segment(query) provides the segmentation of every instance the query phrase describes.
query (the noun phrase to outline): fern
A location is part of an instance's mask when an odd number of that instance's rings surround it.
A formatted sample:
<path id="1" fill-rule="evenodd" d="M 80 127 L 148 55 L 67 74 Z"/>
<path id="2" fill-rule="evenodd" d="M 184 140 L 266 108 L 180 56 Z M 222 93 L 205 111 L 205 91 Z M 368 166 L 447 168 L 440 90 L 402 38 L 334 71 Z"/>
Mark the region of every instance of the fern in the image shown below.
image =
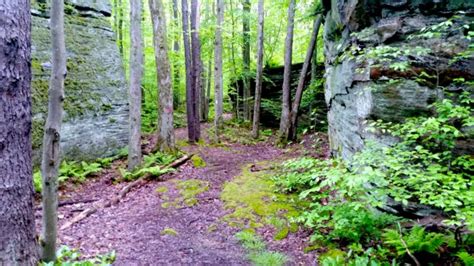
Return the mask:
<path id="1" fill-rule="evenodd" d="M 440 247 L 447 243 L 446 238 L 443 234 L 435 233 L 426 233 L 423 227 L 418 226 L 414 226 L 408 233 L 401 236 L 398 230 L 394 229 L 387 229 L 385 233 L 383 234 L 384 242 L 394 247 L 397 251 L 398 255 L 405 255 L 407 252 L 407 248 L 413 253 L 423 252 L 427 252 L 433 254 L 437 254 Z M 406 248 L 402 240 L 406 243 Z"/>
<path id="2" fill-rule="evenodd" d="M 465 251 L 460 251 L 462 252 L 459 252 L 455 255 L 465 264 L 463 265 L 470 266 L 474 266 L 474 256 Z"/>

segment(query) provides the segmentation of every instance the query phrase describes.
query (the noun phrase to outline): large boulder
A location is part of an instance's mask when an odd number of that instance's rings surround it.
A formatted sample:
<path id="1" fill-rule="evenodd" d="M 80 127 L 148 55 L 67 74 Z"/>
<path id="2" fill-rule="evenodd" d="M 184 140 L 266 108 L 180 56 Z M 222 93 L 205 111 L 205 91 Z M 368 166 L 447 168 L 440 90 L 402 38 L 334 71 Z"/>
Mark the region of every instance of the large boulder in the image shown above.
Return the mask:
<path id="1" fill-rule="evenodd" d="M 448 97 L 447 92 L 453 92 L 455 98 L 457 93 L 464 91 L 473 91 L 470 81 L 474 80 L 474 67 L 473 44 L 468 35 L 474 31 L 474 1 L 444 0 L 411 1 L 401 0 L 354 0 L 350 1 L 334 0 L 324 0 L 325 16 L 324 41 L 325 44 L 326 68 L 325 100 L 328 107 L 328 119 L 330 146 L 334 155 L 349 160 L 354 153 L 363 149 L 365 140 L 370 139 L 383 143 L 392 143 L 394 139 L 379 133 L 374 134 L 367 128 L 370 120 L 381 120 L 400 123 L 407 117 L 430 114 L 433 110 L 428 106 L 439 98 Z M 472 151 L 472 145 L 467 149 Z"/>
<path id="2" fill-rule="evenodd" d="M 67 76 L 65 82 L 65 95 L 64 108 L 65 112 L 62 129 L 61 144 L 64 158 L 68 160 L 90 160 L 115 154 L 126 145 L 128 132 L 128 97 L 121 58 L 116 42 L 115 35 L 110 24 L 110 17 L 111 9 L 108 0 L 67 0 L 65 4 L 65 32 L 67 56 Z M 51 45 L 49 11 L 46 1 L 32 1 L 32 63 L 33 79 L 32 83 L 33 115 L 33 146 L 37 161 L 39 158 L 44 124 L 47 112 L 48 86 L 51 68 Z"/>

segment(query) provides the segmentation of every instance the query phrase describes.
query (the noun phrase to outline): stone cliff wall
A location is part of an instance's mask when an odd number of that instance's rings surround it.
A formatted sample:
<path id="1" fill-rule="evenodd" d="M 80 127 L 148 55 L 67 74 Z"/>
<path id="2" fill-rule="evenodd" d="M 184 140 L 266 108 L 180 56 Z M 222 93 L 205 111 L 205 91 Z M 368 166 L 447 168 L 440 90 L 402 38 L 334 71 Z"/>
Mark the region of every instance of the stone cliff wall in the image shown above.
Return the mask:
<path id="1" fill-rule="evenodd" d="M 67 57 L 67 68 L 68 72 L 65 82 L 65 98 L 64 105 L 65 113 L 63 122 L 61 143 L 64 157 L 69 160 L 89 160 L 112 155 L 126 145 L 128 132 L 128 97 L 121 58 L 115 40 L 115 35 L 111 28 L 110 19 L 110 6 L 108 0 L 67 0 L 65 4 L 65 30 Z M 42 142 L 43 127 L 47 111 L 48 86 L 51 67 L 51 41 L 49 25 L 49 9 L 44 1 L 32 0 L 32 61 L 33 79 L 32 83 L 33 113 L 33 147 L 37 156 Z"/>
<path id="2" fill-rule="evenodd" d="M 406 117 L 429 114 L 433 111 L 428 106 L 438 99 L 447 96 L 447 92 L 453 92 L 454 96 L 461 91 L 473 92 L 472 83 L 474 79 L 474 45 L 468 36 L 474 32 L 474 1 L 446 0 L 409 1 L 403 0 L 353 0 L 349 1 L 335 0 L 324 0 L 325 26 L 324 30 L 326 75 L 325 96 L 328 110 L 329 137 L 333 154 L 348 159 L 356 152 L 363 148 L 365 139 L 373 139 L 383 143 L 389 143 L 394 140 L 380 133 L 372 133 L 367 129 L 369 121 L 381 119 L 385 121 L 401 123 Z"/>

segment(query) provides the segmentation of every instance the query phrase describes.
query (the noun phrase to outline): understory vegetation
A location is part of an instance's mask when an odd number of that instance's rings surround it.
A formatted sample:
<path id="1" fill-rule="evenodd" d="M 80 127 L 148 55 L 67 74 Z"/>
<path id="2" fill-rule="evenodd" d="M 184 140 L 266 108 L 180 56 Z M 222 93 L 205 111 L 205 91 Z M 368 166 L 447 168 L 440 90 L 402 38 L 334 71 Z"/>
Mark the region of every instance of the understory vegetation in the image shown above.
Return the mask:
<path id="1" fill-rule="evenodd" d="M 311 249 L 317 250 L 322 254 L 319 259 L 321 265 L 395 265 L 407 263 L 419 265 L 441 262 L 449 264 L 473 265 L 474 237 L 474 196 L 473 183 L 474 160 L 471 155 L 454 152 L 456 145 L 464 139 L 472 137 L 467 129 L 474 125 L 471 109 L 472 100 L 466 92 L 457 103 L 447 98 L 432 105 L 436 116 L 408 118 L 402 125 L 375 121 L 371 123 L 374 133 L 386 132 L 398 140 L 394 143 L 384 144 L 367 141 L 367 148 L 355 155 L 349 164 L 339 159 L 323 160 L 306 157 L 288 161 L 281 168 L 280 173 L 273 178 L 281 191 L 289 194 L 297 193 L 300 199 L 311 203 L 305 210 L 293 219 L 313 231 Z"/>

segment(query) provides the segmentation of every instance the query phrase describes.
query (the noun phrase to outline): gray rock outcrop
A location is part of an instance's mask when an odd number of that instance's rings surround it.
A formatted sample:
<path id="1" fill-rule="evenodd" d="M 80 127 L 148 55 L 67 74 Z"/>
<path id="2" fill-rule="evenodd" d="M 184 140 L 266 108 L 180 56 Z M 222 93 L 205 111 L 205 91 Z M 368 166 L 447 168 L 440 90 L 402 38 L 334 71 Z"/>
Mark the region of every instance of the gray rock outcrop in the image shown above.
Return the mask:
<path id="1" fill-rule="evenodd" d="M 352 1 L 324 0 L 325 18 L 324 41 L 325 42 L 326 72 L 325 98 L 329 109 L 328 118 L 330 144 L 333 154 L 348 160 L 356 152 L 362 149 L 366 139 L 372 139 L 384 143 L 391 143 L 394 139 L 379 133 L 372 133 L 368 130 L 368 120 L 380 120 L 401 123 L 406 117 L 431 114 L 429 105 L 438 99 L 446 96 L 445 91 L 456 93 L 467 90 L 473 93 L 472 82 L 474 78 L 474 68 L 473 41 L 469 36 L 474 30 L 474 1 L 444 0 L 411 1 L 397 0 L 368 1 L 356 0 Z"/>
<path id="2" fill-rule="evenodd" d="M 121 58 L 110 22 L 111 7 L 108 0 L 67 0 L 65 4 L 65 29 L 68 73 L 65 82 L 64 119 L 62 129 L 61 143 L 65 160 L 92 160 L 97 158 L 111 156 L 126 146 L 128 131 L 128 97 Z M 37 156 L 42 142 L 43 127 L 47 111 L 48 84 L 51 66 L 50 60 L 51 52 L 51 41 L 49 25 L 49 9 L 45 1 L 32 1 L 32 61 L 33 79 L 32 83 L 33 115 L 33 147 Z"/>

